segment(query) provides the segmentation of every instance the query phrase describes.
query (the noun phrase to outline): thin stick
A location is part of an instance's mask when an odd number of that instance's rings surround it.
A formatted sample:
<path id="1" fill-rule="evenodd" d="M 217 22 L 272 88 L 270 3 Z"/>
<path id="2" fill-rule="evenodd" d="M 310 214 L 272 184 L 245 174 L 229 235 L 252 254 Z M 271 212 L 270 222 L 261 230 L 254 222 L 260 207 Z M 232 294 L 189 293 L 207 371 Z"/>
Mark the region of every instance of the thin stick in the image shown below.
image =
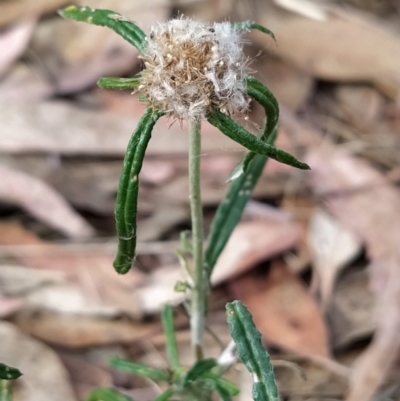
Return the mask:
<path id="1" fill-rule="evenodd" d="M 201 359 L 203 355 L 203 346 L 204 324 L 205 306 L 207 291 L 205 272 L 203 264 L 203 215 L 201 199 L 200 178 L 201 131 L 201 122 L 199 118 L 189 120 L 190 124 L 189 133 L 190 137 L 189 152 L 189 181 L 190 199 L 192 232 L 193 262 L 193 273 L 194 285 L 192 293 L 191 306 L 191 316 L 190 320 L 191 328 L 191 342 L 197 359 Z"/>

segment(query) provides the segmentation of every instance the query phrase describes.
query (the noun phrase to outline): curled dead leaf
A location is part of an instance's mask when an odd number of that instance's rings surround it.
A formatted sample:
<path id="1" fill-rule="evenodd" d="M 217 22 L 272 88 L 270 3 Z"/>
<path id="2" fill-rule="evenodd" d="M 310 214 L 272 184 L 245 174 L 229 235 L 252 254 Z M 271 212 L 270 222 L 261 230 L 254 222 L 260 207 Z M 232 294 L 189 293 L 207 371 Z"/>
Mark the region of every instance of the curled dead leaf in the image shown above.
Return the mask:
<path id="1" fill-rule="evenodd" d="M 0 35 L 0 47 L 2 50 L 0 57 L 0 77 L 6 73 L 16 59 L 21 56 L 29 42 L 32 33 L 36 25 L 36 19 L 34 18 L 19 23 Z"/>
<path id="2" fill-rule="evenodd" d="M 354 235 L 321 209 L 317 209 L 312 216 L 308 238 L 309 247 L 315 271 L 319 284 L 322 306 L 326 308 L 331 297 L 336 278 L 340 271 L 353 259 L 361 252 L 361 243 Z"/>
<path id="3" fill-rule="evenodd" d="M 71 207 L 62 196 L 44 182 L 39 179 L 22 172 L 4 166 L 0 166 L 1 185 L 0 186 L 0 200 L 18 205 L 32 215 L 69 237 L 76 238 L 91 237 L 94 233 L 93 228 L 76 212 Z"/>

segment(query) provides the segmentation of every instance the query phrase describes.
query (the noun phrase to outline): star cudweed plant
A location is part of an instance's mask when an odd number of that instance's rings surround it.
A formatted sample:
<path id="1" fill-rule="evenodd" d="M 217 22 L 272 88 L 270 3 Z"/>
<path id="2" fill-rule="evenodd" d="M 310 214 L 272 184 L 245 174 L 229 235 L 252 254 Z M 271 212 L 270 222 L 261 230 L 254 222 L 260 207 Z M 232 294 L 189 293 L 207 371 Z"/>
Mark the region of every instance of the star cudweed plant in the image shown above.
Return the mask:
<path id="1" fill-rule="evenodd" d="M 227 367 L 221 361 L 204 357 L 203 338 L 211 274 L 216 262 L 241 216 L 268 158 L 302 169 L 309 169 L 308 165 L 299 161 L 293 156 L 273 146 L 278 130 L 279 107 L 274 95 L 259 81 L 250 74 L 249 61 L 243 54 L 243 34 L 252 29 L 260 30 L 275 39 L 271 31 L 255 23 L 207 23 L 182 17 L 154 25 L 147 36 L 134 22 L 112 11 L 71 6 L 59 11 L 62 17 L 110 28 L 138 49 L 143 66 L 142 72 L 132 78 L 101 78 L 97 83 L 101 88 L 137 91 L 146 108 L 128 144 L 120 179 L 115 213 L 118 238 L 118 249 L 113 268 L 122 275 L 130 270 L 135 257 L 136 239 L 136 223 L 139 177 L 145 153 L 157 120 L 162 116 L 189 121 L 189 183 L 192 229 L 190 238 L 182 236 L 183 252 L 178 253 L 188 281 L 177 286 L 182 290 L 189 290 L 191 336 L 195 359 L 194 364 L 188 368 L 182 366 L 179 361 L 171 306 L 166 306 L 161 314 L 166 337 L 166 348 L 170 366 L 164 370 L 154 368 L 115 358 L 110 362 L 113 367 L 165 383 L 167 388 L 156 401 L 172 399 L 203 401 L 210 400 L 213 392 L 217 392 L 223 401 L 227 401 L 238 392 L 237 386 L 220 377 Z M 226 197 L 217 210 L 207 241 L 207 248 L 203 249 L 204 236 L 200 184 L 201 122 L 205 119 L 223 134 L 245 147 L 248 152 L 232 173 Z M 237 349 L 237 354 L 254 378 L 253 396 L 256 401 L 271 401 L 279 399 L 270 360 L 261 343 L 261 337 L 246 307 L 237 300 L 227 305 L 227 315 L 232 337 Z M 232 119 L 231 116 L 245 117 L 251 100 L 257 101 L 265 110 L 266 122 L 258 138 Z M 89 395 L 88 400 L 124 401 L 130 399 L 110 389 L 98 389 Z M 191 255 L 192 262 L 190 267 L 184 257 L 185 253 Z"/>

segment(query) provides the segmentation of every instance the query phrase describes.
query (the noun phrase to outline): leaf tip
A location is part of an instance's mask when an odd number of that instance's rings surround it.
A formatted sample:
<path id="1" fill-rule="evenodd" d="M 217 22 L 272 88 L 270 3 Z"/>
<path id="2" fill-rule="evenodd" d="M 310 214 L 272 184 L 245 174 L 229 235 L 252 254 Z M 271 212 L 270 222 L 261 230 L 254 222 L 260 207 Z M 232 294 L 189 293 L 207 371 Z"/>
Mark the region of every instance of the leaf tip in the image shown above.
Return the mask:
<path id="1" fill-rule="evenodd" d="M 0 381 L 1 379 L 6 380 L 13 380 L 17 379 L 23 375 L 19 369 L 12 367 L 9 366 L 2 363 L 0 363 Z"/>
<path id="2" fill-rule="evenodd" d="M 226 306 L 226 311 L 228 316 L 232 316 L 235 313 L 234 308 L 236 302 L 237 304 L 237 301 L 232 301 L 234 302 L 227 303 Z"/>
<path id="3" fill-rule="evenodd" d="M 124 275 L 129 272 L 130 268 L 131 270 L 133 260 L 130 260 L 126 262 L 120 262 L 117 257 L 116 259 L 113 263 L 113 266 L 116 272 L 121 275 Z"/>
<path id="4" fill-rule="evenodd" d="M 252 21 L 247 21 L 247 22 L 243 24 L 243 26 L 244 28 L 249 30 L 254 29 L 264 33 L 268 35 L 277 43 L 276 37 L 272 31 L 265 27 Z"/>
<path id="5" fill-rule="evenodd" d="M 74 5 L 70 5 L 66 7 L 58 10 L 58 13 L 61 17 L 66 18 L 70 18 L 70 13 L 76 12 L 78 9 L 78 7 Z"/>
<path id="6" fill-rule="evenodd" d="M 23 374 L 19 370 L 15 369 L 13 372 L 7 375 L 7 379 L 10 380 L 15 380 L 22 376 Z"/>

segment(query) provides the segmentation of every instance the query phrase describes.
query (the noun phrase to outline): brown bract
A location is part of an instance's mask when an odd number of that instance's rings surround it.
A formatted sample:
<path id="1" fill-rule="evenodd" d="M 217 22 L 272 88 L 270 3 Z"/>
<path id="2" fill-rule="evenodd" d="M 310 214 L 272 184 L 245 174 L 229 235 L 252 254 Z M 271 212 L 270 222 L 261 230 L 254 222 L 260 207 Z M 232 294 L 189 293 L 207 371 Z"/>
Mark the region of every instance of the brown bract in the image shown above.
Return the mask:
<path id="1" fill-rule="evenodd" d="M 209 24 L 188 19 L 180 18 L 155 26 L 147 38 L 147 47 L 142 58 L 144 62 L 144 69 L 141 74 L 141 84 L 139 88 L 151 107 L 179 119 L 190 118 L 197 118 L 213 109 L 217 109 L 230 114 L 243 112 L 247 109 L 248 103 L 245 94 L 245 78 L 248 71 L 247 62 L 242 51 L 242 40 L 240 34 L 232 28 L 230 23 Z"/>

